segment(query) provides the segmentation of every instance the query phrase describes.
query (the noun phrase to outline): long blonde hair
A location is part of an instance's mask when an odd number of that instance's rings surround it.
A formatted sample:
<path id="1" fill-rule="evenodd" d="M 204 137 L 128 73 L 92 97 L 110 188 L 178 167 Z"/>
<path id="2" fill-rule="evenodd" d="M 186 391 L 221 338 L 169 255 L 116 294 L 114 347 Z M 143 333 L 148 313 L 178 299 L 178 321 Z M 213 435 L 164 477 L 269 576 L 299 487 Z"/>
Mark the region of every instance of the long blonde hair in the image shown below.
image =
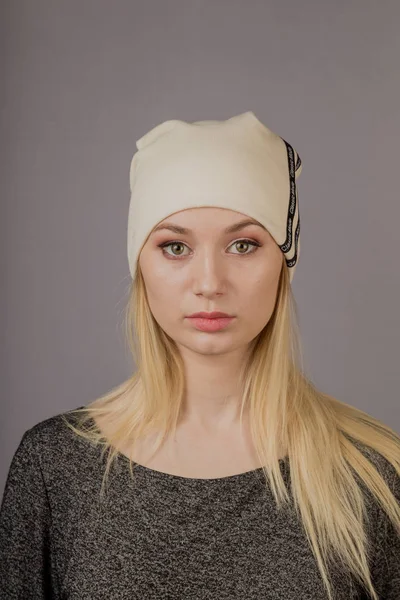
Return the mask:
<path id="1" fill-rule="evenodd" d="M 287 267 L 284 260 L 273 314 L 265 327 L 251 343 L 247 359 L 240 374 L 242 394 L 242 415 L 244 407 L 248 408 L 252 441 L 279 509 L 290 501 L 279 466 L 279 447 L 284 448 L 290 463 L 291 485 L 294 505 L 314 554 L 330 600 L 332 596 L 328 562 L 334 554 L 369 592 L 374 600 L 379 600 L 370 577 L 369 565 L 371 546 L 363 523 L 368 516 L 362 492 L 356 478 L 360 479 L 371 492 L 396 529 L 400 531 L 400 507 L 390 486 L 393 476 L 400 476 L 400 436 L 388 426 L 364 412 L 319 391 L 305 374 L 301 352 L 297 310 L 290 283 Z M 125 318 L 125 335 L 137 369 L 132 376 L 106 394 L 82 408 L 68 412 L 79 413 L 74 425 L 64 416 L 65 423 L 77 434 L 103 447 L 103 454 L 109 451 L 101 493 L 113 461 L 119 453 L 118 448 L 129 443 L 132 449 L 137 440 L 149 433 L 157 433 L 155 453 L 167 436 L 177 428 L 184 391 L 184 369 L 182 359 L 176 344 L 161 328 L 153 317 L 148 304 L 143 276 L 138 266 L 131 284 Z M 86 423 L 97 415 L 106 418 L 109 430 L 106 438 L 95 420 L 89 428 Z"/>

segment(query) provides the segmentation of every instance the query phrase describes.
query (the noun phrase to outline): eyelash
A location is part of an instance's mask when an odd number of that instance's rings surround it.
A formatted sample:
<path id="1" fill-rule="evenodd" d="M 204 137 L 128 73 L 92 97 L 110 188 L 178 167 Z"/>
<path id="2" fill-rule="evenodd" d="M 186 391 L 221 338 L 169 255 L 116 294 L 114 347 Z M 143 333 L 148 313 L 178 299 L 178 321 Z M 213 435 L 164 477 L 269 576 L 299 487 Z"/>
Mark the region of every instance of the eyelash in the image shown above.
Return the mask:
<path id="1" fill-rule="evenodd" d="M 187 246 L 186 244 L 177 240 L 172 241 L 164 243 L 158 245 L 162 250 L 164 256 L 167 256 L 174 260 L 180 259 L 180 256 L 176 256 L 167 254 L 164 249 L 174 244 L 181 244 Z M 247 256 L 256 252 L 257 248 L 261 246 L 261 244 L 252 240 L 248 239 L 238 239 L 230 245 L 233 245 L 240 242 L 244 242 L 251 245 L 255 247 L 252 251 L 241 255 Z M 240 253 L 237 254 L 240 255 Z"/>

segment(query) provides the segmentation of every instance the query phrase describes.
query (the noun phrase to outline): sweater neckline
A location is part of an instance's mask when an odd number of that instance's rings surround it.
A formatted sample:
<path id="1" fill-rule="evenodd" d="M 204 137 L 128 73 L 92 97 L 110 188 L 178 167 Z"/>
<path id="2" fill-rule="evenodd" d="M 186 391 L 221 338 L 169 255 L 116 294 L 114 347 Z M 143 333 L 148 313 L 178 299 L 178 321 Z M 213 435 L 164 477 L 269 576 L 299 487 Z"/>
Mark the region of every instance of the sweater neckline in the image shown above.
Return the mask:
<path id="1" fill-rule="evenodd" d="M 231 475 L 211 478 L 197 478 L 184 476 L 156 470 L 136 462 L 137 461 L 132 461 L 133 469 L 152 479 L 165 480 L 205 485 L 208 483 L 212 485 L 222 484 L 232 482 L 232 483 L 242 481 L 263 475 L 263 467 L 259 467 L 251 470 Z M 118 457 L 128 464 L 130 461 L 129 457 L 118 451 L 117 452 Z M 278 460 L 281 470 L 287 462 L 287 457 Z"/>
<path id="2" fill-rule="evenodd" d="M 256 477 L 263 476 L 264 472 L 263 467 L 260 467 L 236 474 L 219 477 L 209 478 L 196 478 L 179 475 L 157 470 L 141 464 L 131 459 L 125 454 L 116 449 L 116 456 L 128 466 L 132 462 L 134 472 L 136 471 L 149 478 L 180 483 L 206 484 L 208 483 L 212 485 L 243 481 Z M 281 471 L 285 469 L 288 463 L 288 454 L 284 458 L 278 459 L 279 466 Z M 94 418 L 90 416 L 86 423 L 95 424 Z M 85 408 L 85 406 L 80 406 L 78 410 Z"/>

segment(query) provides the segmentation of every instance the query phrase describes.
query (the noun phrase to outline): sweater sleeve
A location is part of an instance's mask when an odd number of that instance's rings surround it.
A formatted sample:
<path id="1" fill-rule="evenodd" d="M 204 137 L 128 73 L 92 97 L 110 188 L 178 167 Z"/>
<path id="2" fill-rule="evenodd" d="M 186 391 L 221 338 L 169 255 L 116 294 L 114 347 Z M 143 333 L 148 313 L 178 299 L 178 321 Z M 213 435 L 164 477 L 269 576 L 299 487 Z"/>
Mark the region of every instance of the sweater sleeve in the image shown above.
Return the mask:
<path id="1" fill-rule="evenodd" d="M 43 600 L 57 597 L 52 592 L 49 543 L 50 529 L 50 509 L 43 477 L 30 430 L 24 433 L 11 462 L 7 477 L 0 510 L 0 598 L 10 600 Z"/>
<path id="2" fill-rule="evenodd" d="M 400 600 L 400 531 L 396 529 L 385 512 L 381 511 L 378 521 L 378 548 L 376 560 L 376 589 L 379 596 L 380 600 Z M 400 477 L 391 463 L 389 463 L 388 472 L 385 478 L 400 507 Z"/>

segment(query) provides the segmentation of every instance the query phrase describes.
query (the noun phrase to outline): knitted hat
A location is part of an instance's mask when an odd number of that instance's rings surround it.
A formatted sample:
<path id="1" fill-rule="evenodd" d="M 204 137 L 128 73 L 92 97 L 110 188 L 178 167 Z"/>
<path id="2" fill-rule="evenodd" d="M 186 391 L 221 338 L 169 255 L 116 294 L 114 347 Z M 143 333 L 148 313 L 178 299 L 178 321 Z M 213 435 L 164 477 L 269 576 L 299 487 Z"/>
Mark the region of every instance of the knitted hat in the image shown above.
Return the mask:
<path id="1" fill-rule="evenodd" d="M 213 120 L 190 122 L 179 120 L 168 120 L 154 127 L 136 141 L 137 150 L 132 158 L 130 170 L 130 189 L 131 193 L 128 220 L 127 250 L 130 274 L 134 277 L 140 252 L 153 228 L 161 221 L 174 213 L 185 209 L 205 206 L 225 208 L 245 214 L 264 225 L 284 254 L 292 281 L 300 250 L 300 220 L 296 181 L 302 170 L 300 157 L 292 146 L 260 122 L 251 110 L 221 121 Z"/>

